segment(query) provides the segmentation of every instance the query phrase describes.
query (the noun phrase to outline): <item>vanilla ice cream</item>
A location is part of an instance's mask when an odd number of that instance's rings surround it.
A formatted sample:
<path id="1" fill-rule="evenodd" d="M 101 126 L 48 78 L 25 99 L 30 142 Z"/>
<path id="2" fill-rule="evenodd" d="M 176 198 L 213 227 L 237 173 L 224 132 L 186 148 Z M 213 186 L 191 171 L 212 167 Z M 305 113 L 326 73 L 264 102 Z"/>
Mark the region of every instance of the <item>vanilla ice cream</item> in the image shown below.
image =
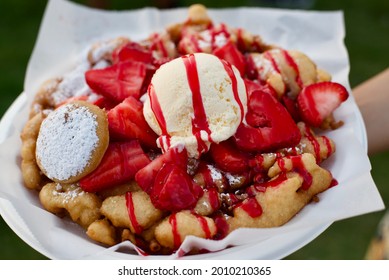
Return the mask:
<path id="1" fill-rule="evenodd" d="M 234 135 L 247 110 L 247 96 L 244 82 L 236 68 L 225 61 L 220 59 L 213 55 L 202 53 L 196 53 L 177 58 L 161 66 L 153 76 L 146 98 L 143 112 L 146 120 L 152 129 L 160 136 L 157 141 L 158 146 L 164 151 L 173 146 L 182 145 L 186 147 L 189 156 L 197 158 L 203 153 L 208 151 L 211 143 L 218 143 Z"/>

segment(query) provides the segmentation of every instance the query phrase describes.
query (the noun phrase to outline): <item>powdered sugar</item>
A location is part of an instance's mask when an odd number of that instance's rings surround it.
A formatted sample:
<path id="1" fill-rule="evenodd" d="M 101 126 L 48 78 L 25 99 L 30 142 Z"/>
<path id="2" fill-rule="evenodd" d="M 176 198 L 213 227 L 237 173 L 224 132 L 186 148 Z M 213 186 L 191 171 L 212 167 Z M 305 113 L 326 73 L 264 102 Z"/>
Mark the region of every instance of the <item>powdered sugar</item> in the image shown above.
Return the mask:
<path id="1" fill-rule="evenodd" d="M 76 96 L 88 95 L 90 91 L 88 86 L 85 81 L 85 71 L 89 70 L 90 67 L 88 63 L 84 62 L 79 64 L 74 70 L 64 75 L 62 80 L 59 84 L 55 92 L 53 92 L 52 96 L 56 104 L 59 104 L 63 102 L 67 99 Z"/>
<path id="2" fill-rule="evenodd" d="M 71 71 L 62 76 L 61 80 L 58 84 L 53 82 L 47 85 L 48 89 L 53 88 L 52 98 L 57 105 L 62 103 L 68 99 L 73 97 L 84 96 L 89 96 L 93 94 L 86 82 L 85 77 L 85 72 L 91 69 L 101 69 L 109 66 L 110 64 L 105 60 L 101 60 L 96 63 L 93 67 L 89 62 L 86 57 L 82 57 L 78 61 L 76 67 Z"/>
<path id="3" fill-rule="evenodd" d="M 226 172 L 225 175 L 227 179 L 230 186 L 232 186 L 237 185 L 241 183 L 241 177 L 239 176 L 234 175 L 228 172 Z"/>
<path id="4" fill-rule="evenodd" d="M 58 184 L 55 186 L 55 190 L 53 190 L 52 195 L 55 196 L 61 196 L 63 199 L 63 203 L 68 203 L 81 196 L 85 195 L 85 192 L 80 188 L 76 188 L 65 190 L 63 188 L 60 184 Z"/>
<path id="5" fill-rule="evenodd" d="M 207 164 L 207 166 L 210 172 L 211 177 L 213 180 L 214 181 L 222 180 L 223 177 L 221 172 L 214 167 L 213 165 Z"/>
<path id="6" fill-rule="evenodd" d="M 47 176 L 52 179 L 66 180 L 81 173 L 87 165 L 90 160 L 92 153 L 96 147 L 99 140 L 96 132 L 98 123 L 95 115 L 90 112 L 88 108 L 72 104 L 68 104 L 61 107 L 51 113 L 42 123 L 37 141 L 36 151 L 36 155 Z"/>

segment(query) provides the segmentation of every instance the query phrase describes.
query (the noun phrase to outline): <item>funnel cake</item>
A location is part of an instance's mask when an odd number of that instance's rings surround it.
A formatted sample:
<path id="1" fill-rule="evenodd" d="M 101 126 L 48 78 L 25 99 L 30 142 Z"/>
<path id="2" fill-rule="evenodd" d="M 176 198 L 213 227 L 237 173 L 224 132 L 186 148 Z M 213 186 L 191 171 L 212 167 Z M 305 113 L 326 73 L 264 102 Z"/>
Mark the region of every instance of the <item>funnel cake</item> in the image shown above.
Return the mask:
<path id="1" fill-rule="evenodd" d="M 60 217 L 67 216 L 85 229 L 89 238 L 108 247 L 129 239 L 144 254 L 199 253 L 203 248 L 194 248 L 189 252 L 184 252 L 179 248 L 188 236 L 217 240 L 240 228 L 266 228 L 283 226 L 309 203 L 320 203 L 319 194 L 336 185 L 337 181 L 322 164 L 336 152 L 336 143 L 326 135 L 326 129 L 336 129 L 341 123 L 334 120 L 333 113 L 349 96 L 343 85 L 331 81 L 330 74 L 321 69 L 304 53 L 265 43 L 260 36 L 239 28 L 232 28 L 223 23 L 214 23 L 202 4 L 189 7 L 187 20 L 170 26 L 159 33 L 154 33 L 139 42 L 121 36 L 93 44 L 75 69 L 42 85 L 32 104 L 30 118 L 22 133 L 22 161 L 21 168 L 26 187 L 37 191 L 44 208 Z"/>

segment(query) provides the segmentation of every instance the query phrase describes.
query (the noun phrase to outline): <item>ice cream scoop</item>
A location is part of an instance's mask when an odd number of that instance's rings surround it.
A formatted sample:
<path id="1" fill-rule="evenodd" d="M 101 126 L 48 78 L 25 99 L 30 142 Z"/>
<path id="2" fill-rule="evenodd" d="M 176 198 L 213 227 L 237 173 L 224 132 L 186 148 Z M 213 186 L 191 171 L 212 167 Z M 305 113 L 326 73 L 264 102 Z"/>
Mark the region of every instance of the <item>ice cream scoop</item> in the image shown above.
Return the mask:
<path id="1" fill-rule="evenodd" d="M 245 84 L 237 69 L 226 61 L 220 59 L 213 55 L 202 53 L 196 53 L 177 58 L 161 66 L 153 76 L 149 87 L 144 105 L 143 113 L 148 124 L 159 136 L 157 144 L 163 151 L 167 151 L 171 146 L 184 145 L 190 157 L 197 158 L 209 149 L 211 143 L 218 143 L 229 138 L 235 133 L 247 110 L 247 97 Z"/>

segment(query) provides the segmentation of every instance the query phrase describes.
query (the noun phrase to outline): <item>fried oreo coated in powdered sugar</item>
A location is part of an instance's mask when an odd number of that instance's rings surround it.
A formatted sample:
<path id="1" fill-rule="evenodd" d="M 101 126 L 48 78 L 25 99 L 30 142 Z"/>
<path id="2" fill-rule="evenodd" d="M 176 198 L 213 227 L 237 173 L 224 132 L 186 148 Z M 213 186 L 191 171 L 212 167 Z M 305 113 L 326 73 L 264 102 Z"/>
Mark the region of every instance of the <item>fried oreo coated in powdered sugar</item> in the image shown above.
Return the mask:
<path id="1" fill-rule="evenodd" d="M 36 157 L 38 165 L 44 174 L 53 181 L 63 183 L 71 183 L 76 182 L 81 178 L 93 171 L 99 164 L 108 146 L 109 141 L 109 137 L 107 117 L 105 111 L 87 102 L 77 101 L 60 107 L 48 115 L 46 119 L 42 122 L 37 140 L 36 149 Z"/>

